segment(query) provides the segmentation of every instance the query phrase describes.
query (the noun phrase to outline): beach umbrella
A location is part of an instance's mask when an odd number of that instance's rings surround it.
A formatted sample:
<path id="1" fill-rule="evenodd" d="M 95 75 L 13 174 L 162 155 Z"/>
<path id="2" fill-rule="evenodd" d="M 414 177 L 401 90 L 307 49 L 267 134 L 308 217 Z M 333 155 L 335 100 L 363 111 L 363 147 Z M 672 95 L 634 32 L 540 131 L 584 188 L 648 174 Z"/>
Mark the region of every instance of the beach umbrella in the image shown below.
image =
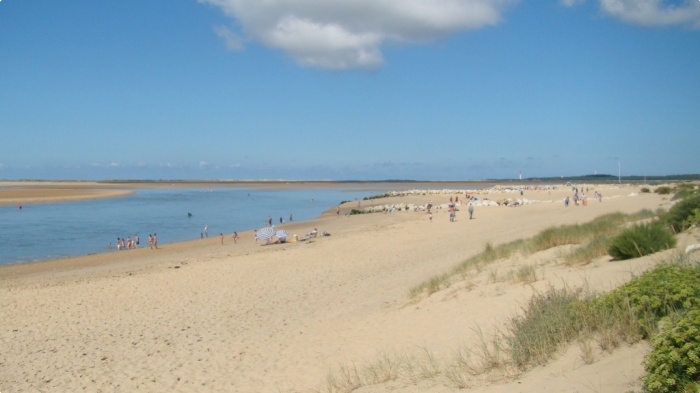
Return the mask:
<path id="1" fill-rule="evenodd" d="M 284 230 L 278 230 L 275 232 L 275 236 L 279 238 L 286 238 L 288 237 L 288 233 Z"/>
<path id="2" fill-rule="evenodd" d="M 275 236 L 275 228 L 271 226 L 269 227 L 265 227 L 258 230 L 255 235 L 256 239 L 263 240 L 267 240 Z"/>

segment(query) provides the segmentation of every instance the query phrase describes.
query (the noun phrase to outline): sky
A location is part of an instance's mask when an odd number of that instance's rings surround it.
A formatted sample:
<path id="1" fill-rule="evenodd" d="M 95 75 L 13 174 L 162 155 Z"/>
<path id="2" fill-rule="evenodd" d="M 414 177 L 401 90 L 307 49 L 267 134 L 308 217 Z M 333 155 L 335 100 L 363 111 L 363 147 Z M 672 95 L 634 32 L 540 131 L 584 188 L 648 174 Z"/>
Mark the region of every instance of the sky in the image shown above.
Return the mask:
<path id="1" fill-rule="evenodd" d="M 94 1 L 0 0 L 0 179 L 93 180 L 121 179 L 328 180 L 465 180 L 573 176 L 596 174 L 649 175 L 700 174 L 700 0 L 182 0 L 169 2 L 152 0 Z"/>

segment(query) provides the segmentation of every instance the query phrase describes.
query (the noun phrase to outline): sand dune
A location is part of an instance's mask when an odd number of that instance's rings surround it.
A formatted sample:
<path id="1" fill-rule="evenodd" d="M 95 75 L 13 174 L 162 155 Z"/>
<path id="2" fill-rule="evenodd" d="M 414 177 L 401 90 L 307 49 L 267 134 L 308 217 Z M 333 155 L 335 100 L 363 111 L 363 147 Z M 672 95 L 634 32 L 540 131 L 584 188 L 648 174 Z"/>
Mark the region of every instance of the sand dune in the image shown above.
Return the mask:
<path id="1" fill-rule="evenodd" d="M 609 290 L 659 262 L 659 255 L 620 263 L 602 259 L 580 268 L 560 265 L 555 251 L 543 252 L 524 259 L 506 260 L 430 296 L 411 301 L 408 290 L 431 276 L 445 272 L 491 243 L 495 245 L 532 235 L 553 225 L 582 223 L 609 212 L 633 212 L 668 205 L 667 198 L 654 194 L 641 194 L 632 186 L 595 186 L 605 197 L 603 201 L 565 208 L 561 202 L 569 190 L 529 191 L 524 195 L 535 203 L 519 207 L 483 207 L 476 210 L 476 219 L 469 220 L 466 211 L 457 212 L 457 222 L 449 222 L 447 211 L 436 211 L 431 222 L 426 213 L 409 211 L 345 216 L 331 212 L 314 221 L 284 226 L 288 233 L 302 235 L 314 227 L 332 234 L 302 242 L 265 246 L 256 243 L 251 232 L 242 233 L 237 245 L 228 236 L 223 247 L 216 238 L 162 246 L 160 250 L 143 249 L 0 268 L 0 308 L 4 314 L 0 324 L 0 391 L 114 391 L 181 392 L 204 391 L 249 392 L 322 392 L 329 370 L 351 365 L 359 367 L 382 358 L 430 352 L 440 361 L 449 359 L 459 346 L 478 344 L 477 326 L 487 332 L 519 312 L 533 292 L 560 285 L 588 285 L 595 290 Z M 574 345 L 550 364 L 522 374 L 514 381 L 486 376 L 469 381 L 472 391 L 618 392 L 638 388 L 642 357 L 648 348 L 641 344 L 611 353 L 599 353 L 591 366 L 583 363 Z M 357 392 L 458 392 L 441 376 L 422 379 L 401 378 L 384 384 L 361 387 Z M 537 267 L 537 281 L 529 285 L 499 277 L 526 263 Z M 378 200 L 373 203 L 446 203 L 450 195 L 421 195 Z M 355 206 L 342 206 L 342 214 Z M 684 239 L 679 247 L 697 239 Z"/>

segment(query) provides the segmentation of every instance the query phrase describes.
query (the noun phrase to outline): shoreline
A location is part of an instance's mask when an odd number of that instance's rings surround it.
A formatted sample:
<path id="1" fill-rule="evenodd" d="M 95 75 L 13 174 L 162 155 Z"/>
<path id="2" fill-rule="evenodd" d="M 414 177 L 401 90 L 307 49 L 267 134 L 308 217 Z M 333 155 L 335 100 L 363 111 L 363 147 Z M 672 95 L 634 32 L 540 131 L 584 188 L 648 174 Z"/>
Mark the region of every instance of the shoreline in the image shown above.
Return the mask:
<path id="1" fill-rule="evenodd" d="M 357 205 L 358 201 L 347 201 L 341 205 L 328 207 L 318 217 L 304 221 L 298 221 L 275 226 L 290 232 L 290 238 L 295 230 L 303 234 L 318 226 L 325 219 L 336 217 L 338 207 L 344 217 L 352 211 L 358 209 L 363 211 L 362 215 L 383 214 L 372 208 L 391 209 L 395 206 L 411 206 L 421 202 L 425 203 L 441 197 L 445 198 L 444 203 L 435 203 L 434 209 L 436 213 L 447 210 L 447 199 L 453 195 L 463 196 L 462 192 L 467 189 L 423 189 L 418 188 L 398 191 L 389 191 L 374 198 L 360 201 L 361 207 Z M 146 243 L 138 249 L 124 250 L 107 250 L 80 255 L 75 255 L 56 258 L 0 264 L 0 281 L 8 278 L 52 272 L 94 267 L 98 268 L 122 262 L 124 258 L 137 256 L 130 253 L 137 251 L 140 257 L 148 257 L 142 254 L 147 247 Z M 94 190 L 94 182 L 58 182 L 74 195 L 49 197 L 48 200 L 35 203 L 69 202 L 102 198 L 116 198 L 133 194 L 133 190 L 121 190 L 124 183 L 110 184 L 108 190 Z M 214 241 L 219 242 L 219 235 L 215 235 L 206 239 L 194 239 L 161 244 L 158 250 L 163 257 L 186 250 L 201 248 L 204 243 Z M 500 199 L 517 197 L 517 185 L 502 186 L 495 184 L 478 182 L 470 185 L 492 188 L 475 189 L 473 194 L 488 201 L 490 196 L 497 194 Z M 569 187 L 562 185 L 547 185 L 547 187 L 534 192 L 545 192 L 568 193 Z M 59 192 L 64 188 L 35 188 L 26 185 L 21 190 L 29 193 L 44 192 Z M 291 184 L 275 185 L 273 189 L 297 189 L 306 188 L 307 181 Z M 171 186 L 146 182 L 137 184 L 136 189 L 167 188 Z M 237 232 L 242 239 L 253 238 L 256 227 Z M 207 188 L 214 183 L 208 182 L 187 182 L 190 188 Z M 446 185 L 441 183 L 399 183 L 407 185 L 420 185 L 425 186 Z M 220 187 L 243 187 L 242 182 L 232 182 Z M 2 200 L 3 183 L 0 181 L 0 205 L 4 204 Z M 232 232 L 224 234 L 227 243 L 231 241 Z M 324 183 L 328 187 L 336 187 L 343 183 Z M 553 203 L 551 199 L 534 201 L 536 203 Z M 387 185 L 395 183 L 362 183 L 361 185 L 374 184 Z M 627 188 L 631 185 L 621 186 L 613 185 L 613 188 Z M 264 185 L 269 183 L 255 181 L 255 185 Z M 32 182 L 32 186 L 39 186 L 41 182 Z M 377 190 L 387 191 L 378 185 Z M 588 185 L 595 188 L 602 185 Z M 110 188 L 117 187 L 116 191 Z M 94 191 L 97 195 L 88 192 Z"/>
<path id="2" fill-rule="evenodd" d="M 277 190 L 324 188 L 347 188 L 353 190 L 381 192 L 378 198 L 362 201 L 363 208 L 380 205 L 390 198 L 391 193 L 396 197 L 410 198 L 402 192 L 411 191 L 436 196 L 469 190 L 479 193 L 489 190 L 513 186 L 500 186 L 495 183 L 479 181 L 455 181 L 415 182 L 315 181 L 193 181 L 163 182 L 159 181 L 129 182 L 59 181 L 0 181 L 0 206 L 16 205 L 20 207 L 26 205 L 49 203 L 76 202 L 98 199 L 125 197 L 134 194 L 135 190 L 142 189 L 193 188 L 199 189 L 252 187 Z M 16 275 L 23 271 L 33 272 L 41 270 L 40 266 L 48 263 L 54 266 L 87 265 L 81 259 L 112 254 L 111 250 L 105 250 L 76 255 L 27 261 L 19 261 L 0 264 L 0 279 L 3 274 Z M 335 216 L 337 205 L 331 205 L 316 218 L 291 224 L 287 223 L 283 228 L 294 228 L 300 224 L 312 227 L 314 220 L 328 216 Z M 342 206 L 344 215 L 355 209 L 355 202 L 348 201 Z M 167 244 L 195 242 L 200 239 L 190 239 Z M 257 228 L 247 228 L 238 234 L 251 233 Z"/>
<path id="3" fill-rule="evenodd" d="M 12 205 L 77 201 L 101 198 L 111 198 L 131 195 L 134 189 L 202 188 L 244 188 L 282 190 L 291 189 L 336 188 L 346 188 L 361 191 L 399 190 L 415 188 L 430 187 L 437 189 L 467 189 L 471 187 L 491 187 L 508 184 L 508 186 L 526 185 L 526 186 L 551 184 L 536 181 L 502 182 L 477 180 L 469 181 L 318 181 L 229 181 L 220 181 L 0 181 L 0 205 Z"/>

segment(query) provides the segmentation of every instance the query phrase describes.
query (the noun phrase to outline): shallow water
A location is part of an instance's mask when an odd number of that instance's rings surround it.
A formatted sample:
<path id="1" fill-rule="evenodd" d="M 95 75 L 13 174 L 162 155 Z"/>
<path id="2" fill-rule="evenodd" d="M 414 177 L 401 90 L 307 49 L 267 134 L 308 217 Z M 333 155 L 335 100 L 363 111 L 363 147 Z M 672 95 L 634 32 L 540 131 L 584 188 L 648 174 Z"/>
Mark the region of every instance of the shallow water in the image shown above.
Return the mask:
<path id="1" fill-rule="evenodd" d="M 344 201 L 359 199 L 380 193 L 340 188 L 307 189 L 295 190 L 266 190 L 242 188 L 198 189 L 139 189 L 132 195 L 125 197 L 84 201 L 26 205 L 20 210 L 15 206 L 0 206 L 0 264 L 7 264 L 97 253 L 108 251 L 109 242 L 116 248 L 117 237 L 125 238 L 139 235 L 142 247 L 147 245 L 147 236 L 157 232 L 159 244 L 197 239 L 207 224 L 209 237 L 224 233 L 248 230 L 265 226 L 270 215 L 276 225 L 282 216 L 286 223 L 292 213 L 295 222 L 316 218 L 324 211 Z"/>

